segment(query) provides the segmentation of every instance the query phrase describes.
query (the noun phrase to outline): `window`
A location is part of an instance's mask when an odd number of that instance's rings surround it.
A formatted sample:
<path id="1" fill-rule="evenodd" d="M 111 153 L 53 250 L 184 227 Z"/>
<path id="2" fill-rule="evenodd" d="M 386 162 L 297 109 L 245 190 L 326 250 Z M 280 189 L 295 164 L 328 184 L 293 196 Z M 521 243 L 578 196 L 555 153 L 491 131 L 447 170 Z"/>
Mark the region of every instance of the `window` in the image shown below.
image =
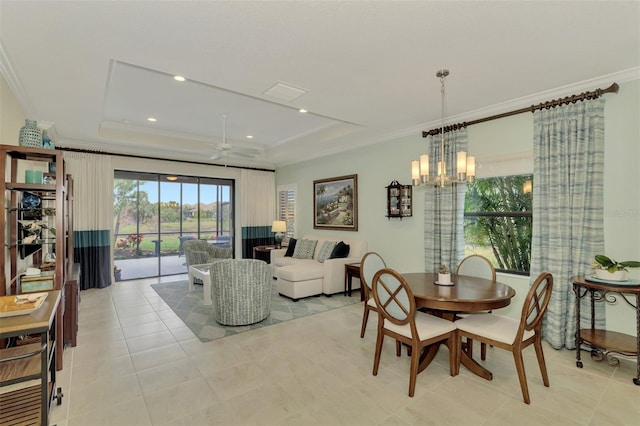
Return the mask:
<path id="1" fill-rule="evenodd" d="M 532 189 L 533 175 L 527 175 L 505 176 L 480 179 L 468 185 L 465 200 L 464 226 L 465 248 L 465 255 L 474 254 L 480 254 L 490 259 L 497 271 L 528 275 L 530 269 L 532 226 Z"/>
<path id="2" fill-rule="evenodd" d="M 183 242 L 191 239 L 201 239 L 220 247 L 233 247 L 234 211 L 233 189 L 234 181 L 226 179 L 186 176 L 177 176 L 152 173 L 116 170 L 114 176 L 114 255 L 115 265 L 121 272 L 122 279 L 129 279 L 187 273 L 184 258 Z"/>
<path id="3" fill-rule="evenodd" d="M 293 238 L 295 234 L 295 212 L 296 190 L 296 185 L 278 186 L 278 220 L 286 221 L 287 225 L 286 238 Z"/>

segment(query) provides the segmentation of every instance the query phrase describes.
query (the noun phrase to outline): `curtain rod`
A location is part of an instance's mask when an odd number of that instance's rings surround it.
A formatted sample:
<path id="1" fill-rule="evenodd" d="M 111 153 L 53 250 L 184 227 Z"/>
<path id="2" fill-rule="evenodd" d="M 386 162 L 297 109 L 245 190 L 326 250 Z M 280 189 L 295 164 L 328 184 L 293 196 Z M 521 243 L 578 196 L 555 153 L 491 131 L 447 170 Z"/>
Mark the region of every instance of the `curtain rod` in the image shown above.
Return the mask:
<path id="1" fill-rule="evenodd" d="M 454 131 L 468 126 L 498 119 L 527 112 L 533 112 L 540 109 L 547 109 L 554 108 L 561 105 L 572 103 L 588 99 L 596 99 L 606 93 L 617 93 L 619 89 L 619 85 L 615 81 L 612 85 L 605 89 L 598 89 L 588 92 L 584 92 L 578 95 L 574 95 L 563 98 L 550 101 L 512 111 L 491 116 L 471 121 L 449 125 L 444 127 L 444 132 Z M 441 133 L 441 128 L 422 132 L 422 137 L 433 136 Z"/>
<path id="2" fill-rule="evenodd" d="M 59 147 L 57 145 L 55 149 L 63 151 L 86 153 L 104 155 L 118 156 L 125 157 L 147 159 L 152 160 L 176 162 L 191 164 L 197 164 L 211 166 L 224 167 L 271 172 L 275 172 L 275 170 L 255 167 L 246 167 L 230 165 L 223 165 L 192 161 L 169 159 L 147 156 L 116 153 L 112 153 L 105 151 L 90 150 L 84 149 L 65 147 Z"/>

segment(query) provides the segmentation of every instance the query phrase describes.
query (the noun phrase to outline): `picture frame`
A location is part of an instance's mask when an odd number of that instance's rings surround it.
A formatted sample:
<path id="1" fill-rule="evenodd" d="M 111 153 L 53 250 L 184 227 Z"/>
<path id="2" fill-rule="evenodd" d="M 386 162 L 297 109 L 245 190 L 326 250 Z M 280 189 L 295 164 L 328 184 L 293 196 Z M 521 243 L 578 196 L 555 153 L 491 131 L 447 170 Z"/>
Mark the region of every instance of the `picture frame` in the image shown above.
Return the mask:
<path id="1" fill-rule="evenodd" d="M 357 174 L 349 175 L 323 179 L 313 181 L 314 207 L 314 229 L 324 229 L 350 231 L 358 231 L 358 217 Z"/>

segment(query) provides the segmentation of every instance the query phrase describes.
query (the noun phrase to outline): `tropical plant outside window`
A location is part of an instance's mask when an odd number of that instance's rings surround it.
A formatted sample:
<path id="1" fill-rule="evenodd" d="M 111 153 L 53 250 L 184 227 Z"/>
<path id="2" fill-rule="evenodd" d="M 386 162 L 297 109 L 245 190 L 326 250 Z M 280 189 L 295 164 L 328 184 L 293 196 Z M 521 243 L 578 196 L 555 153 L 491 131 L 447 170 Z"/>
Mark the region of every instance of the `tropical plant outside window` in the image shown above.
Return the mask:
<path id="1" fill-rule="evenodd" d="M 473 183 L 468 184 L 465 199 L 464 229 L 465 241 L 465 255 L 474 254 L 479 254 L 487 257 L 498 271 L 525 275 L 529 273 L 531 254 L 532 220 L 532 175 L 517 175 L 486 178 L 477 180 Z"/>

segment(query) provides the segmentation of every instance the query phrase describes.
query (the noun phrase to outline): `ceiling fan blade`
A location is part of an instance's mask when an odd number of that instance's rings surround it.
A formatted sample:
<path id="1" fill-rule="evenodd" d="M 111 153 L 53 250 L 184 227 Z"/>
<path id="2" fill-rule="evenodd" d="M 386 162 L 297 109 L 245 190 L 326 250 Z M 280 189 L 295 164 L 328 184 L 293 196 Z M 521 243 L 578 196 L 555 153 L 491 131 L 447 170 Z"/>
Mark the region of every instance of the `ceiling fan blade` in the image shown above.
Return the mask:
<path id="1" fill-rule="evenodd" d="M 240 147 L 234 146 L 232 149 L 233 152 L 238 154 L 253 155 L 257 155 L 261 153 L 259 149 L 247 147 Z"/>
<path id="2" fill-rule="evenodd" d="M 230 152 L 232 153 L 231 154 L 236 156 L 248 158 L 255 158 L 255 155 L 239 151 L 234 150 Z"/>

